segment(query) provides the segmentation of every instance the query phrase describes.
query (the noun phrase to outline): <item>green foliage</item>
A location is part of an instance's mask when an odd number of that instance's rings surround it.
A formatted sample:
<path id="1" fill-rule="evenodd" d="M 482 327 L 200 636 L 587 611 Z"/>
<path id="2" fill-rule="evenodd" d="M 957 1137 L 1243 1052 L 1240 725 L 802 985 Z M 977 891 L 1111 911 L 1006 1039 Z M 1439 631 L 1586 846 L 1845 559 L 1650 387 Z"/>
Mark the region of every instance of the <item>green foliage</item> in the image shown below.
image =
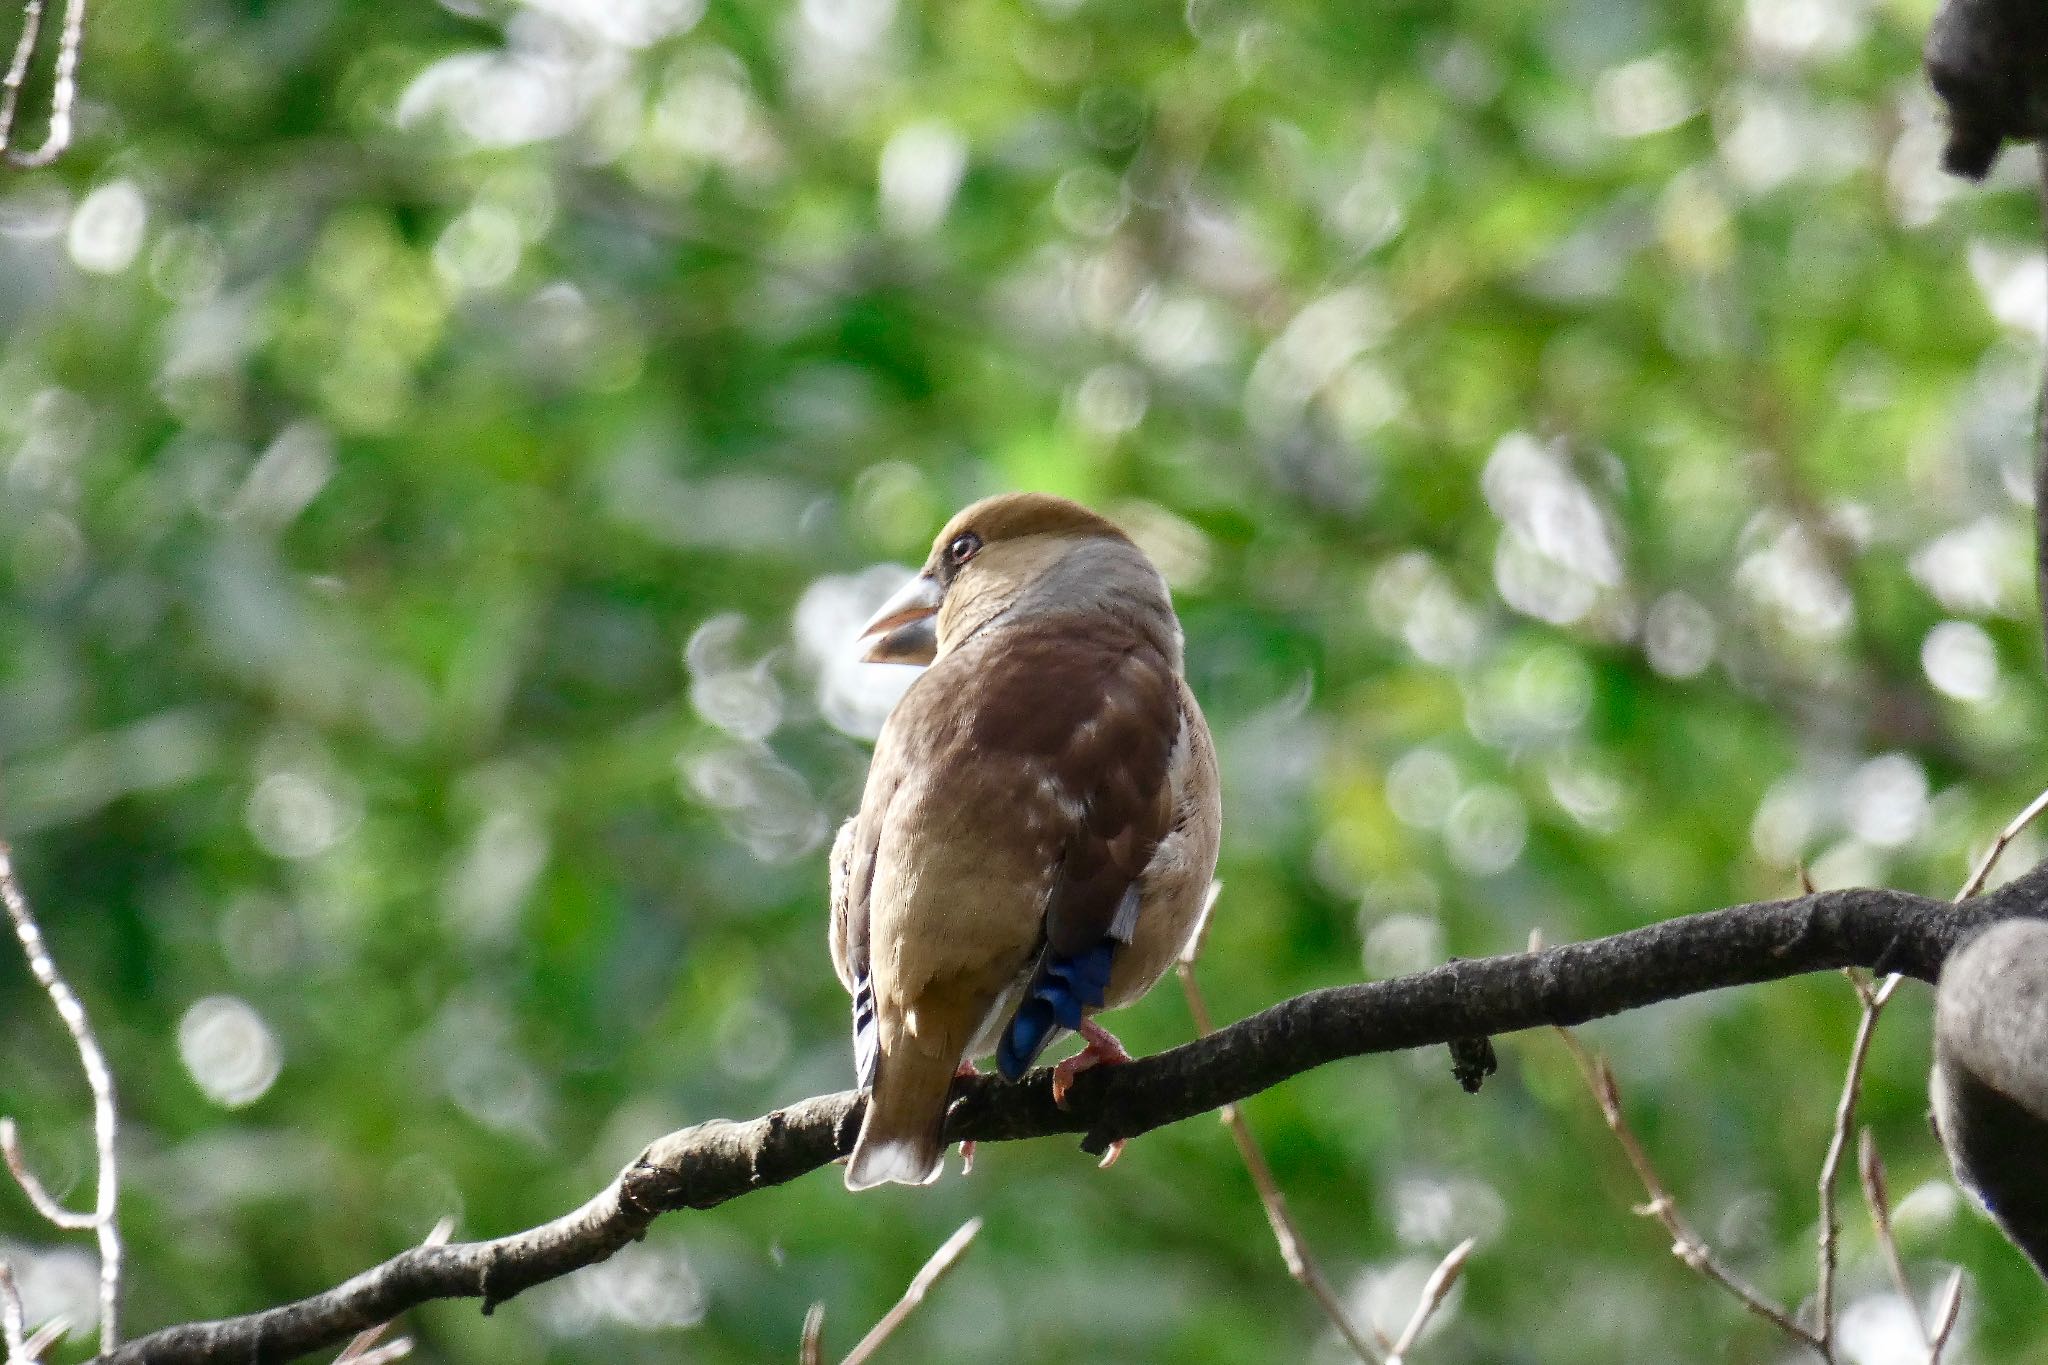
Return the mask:
<path id="1" fill-rule="evenodd" d="M 1941 893 L 2035 788 L 2042 693 L 2024 501 L 2041 306 L 2035 221 L 2015 167 L 1985 192 L 1946 184 L 1916 60 L 1924 2 L 1192 4 L 548 3 L 109 3 L 91 15 L 81 143 L 56 169 L 0 184 L 0 819 L 122 1080 L 133 1328 L 260 1307 L 337 1282 L 457 1213 L 462 1237 L 510 1231 L 575 1205 L 654 1134 L 850 1084 L 845 1002 L 824 951 L 824 843 L 857 798 L 877 681 L 844 661 L 848 626 L 959 503 L 1003 487 L 1051 488 L 1123 516 L 1170 571 L 1227 769 L 1226 887 L 1202 977 L 1225 1018 L 1301 990 L 1792 891 L 1797 872 Z M 991 1146 L 971 1178 L 852 1199 L 828 1174 L 659 1225 L 645 1248 L 481 1317 L 466 1303 L 417 1314 L 424 1359 L 485 1362 L 788 1359 L 812 1300 L 843 1350 L 968 1215 L 987 1230 L 896 1345 L 904 1360 L 1337 1360 L 1321 1318 L 1287 1278 L 1225 1134 L 1199 1120 L 1141 1139 L 1109 1175 L 1060 1141 Z M 1774 1359 L 1781 1344 L 1672 1260 L 1565 1057 L 1537 1035 L 1503 1040 L 1503 1073 L 1468 1099 L 1438 1054 L 1357 1062 L 1304 1077 L 1247 1107 L 1312 1242 L 1359 1297 L 1478 1235 L 1462 1296 L 1420 1358 L 1440 1362 Z M 1593 1029 L 1665 1174 L 1727 1259 L 1783 1300 L 1811 1292 L 1815 1173 L 1855 1015 L 1842 982 L 1811 980 L 1672 1004 Z M 1918 1284 L 1967 1266 L 1969 1350 L 1983 1360 L 2048 1360 L 2038 1282 L 1949 1189 L 1924 1123 L 1926 995 L 1912 988 L 1884 1023 L 1868 1087 Z M 22 1116 L 39 1167 L 76 1198 L 91 1161 L 76 1063 L 25 973 L 0 961 L 0 1111 Z M 80 1302 L 81 1258 L 0 1194 L 0 1249 L 24 1264 L 36 1315 Z M 1845 1299 L 1867 1326 L 1886 1282 L 1849 1191 Z M 1168 1047 L 1191 1029 L 1170 985 L 1118 1023 L 1134 1049 Z"/>

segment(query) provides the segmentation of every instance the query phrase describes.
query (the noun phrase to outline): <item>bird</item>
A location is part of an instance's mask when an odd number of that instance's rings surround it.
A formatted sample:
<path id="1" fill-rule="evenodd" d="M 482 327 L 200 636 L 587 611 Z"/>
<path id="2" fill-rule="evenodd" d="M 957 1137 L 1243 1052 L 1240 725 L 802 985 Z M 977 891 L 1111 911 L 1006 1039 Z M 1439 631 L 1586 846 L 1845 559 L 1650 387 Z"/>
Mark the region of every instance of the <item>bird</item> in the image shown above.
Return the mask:
<path id="1" fill-rule="evenodd" d="M 848 1189 L 933 1182 L 944 1164 L 943 1130 L 952 1080 L 992 1053 L 1003 1078 L 1020 1079 L 1054 1040 L 1076 1032 L 1087 1046 L 1054 1069 L 1056 1101 L 1081 1071 L 1130 1057 L 1094 1016 L 1138 1001 L 1177 959 L 1206 915 L 1223 823 L 1217 767 L 1209 729 L 1184 675 L 1183 634 L 1164 578 L 1135 542 L 1109 519 L 1067 498 L 1027 491 L 983 499 L 958 512 L 938 534 L 923 568 L 876 612 L 860 636 L 866 661 L 924 665 L 879 732 L 858 812 L 839 829 L 830 857 L 830 956 L 851 1000 L 855 1066 L 868 1104 L 843 1176 Z"/>

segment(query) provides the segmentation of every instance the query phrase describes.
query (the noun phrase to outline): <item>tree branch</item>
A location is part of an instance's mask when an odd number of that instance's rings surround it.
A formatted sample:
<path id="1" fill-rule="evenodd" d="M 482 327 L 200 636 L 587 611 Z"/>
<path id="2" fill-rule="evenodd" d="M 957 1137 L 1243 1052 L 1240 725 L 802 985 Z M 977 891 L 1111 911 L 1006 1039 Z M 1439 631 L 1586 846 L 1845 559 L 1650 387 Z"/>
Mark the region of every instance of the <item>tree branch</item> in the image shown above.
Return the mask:
<path id="1" fill-rule="evenodd" d="M 1450 1295 L 1476 1243 L 1475 1239 L 1468 1237 L 1456 1245 L 1442 1258 L 1425 1283 L 1409 1321 L 1394 1344 L 1387 1365 L 1405 1365 L 1406 1356 L 1420 1340 L 1433 1317 Z"/>
<path id="2" fill-rule="evenodd" d="M 1222 1105 L 1218 1115 L 1233 1139 L 1262 1206 L 1288 1274 L 1306 1290 L 1362 1365 L 1384 1365 L 1394 1346 L 1374 1324 L 1368 1324 L 1379 1339 L 1376 1347 L 1359 1331 L 1294 1222 L 1272 1169 L 1237 1104 Z M 1193 974 L 1192 949 L 1175 966 L 1199 1036 L 1207 1036 L 1215 1031 L 1205 999 Z"/>
<path id="3" fill-rule="evenodd" d="M 1933 980 L 1949 953 L 1966 935 L 2003 918 L 2048 918 L 2048 871 L 2038 870 L 1964 906 L 1894 890 L 1841 890 L 1696 914 L 1595 941 L 1450 964 L 1411 976 L 1316 991 L 1277 1004 L 1214 1034 L 1126 1066 L 1089 1071 L 1076 1079 L 1064 1110 L 1052 1102 L 1048 1070 L 1011 1085 L 992 1078 L 961 1079 L 947 1129 L 948 1140 L 998 1141 L 1079 1132 L 1090 1151 L 1241 1099 L 1326 1062 L 1550 1025 L 1569 1025 L 1700 992 L 1855 966 Z M 415 1248 L 309 1299 L 236 1318 L 166 1328 L 99 1358 L 113 1365 L 173 1365 L 220 1360 L 279 1362 L 339 1341 L 433 1298 L 481 1297 L 486 1310 L 534 1285 L 599 1261 L 641 1236 L 661 1212 L 706 1207 L 803 1175 L 850 1151 L 865 1101 L 854 1091 L 807 1099 L 750 1121 L 713 1120 L 658 1139 L 586 1205 L 547 1224 L 493 1241 Z"/>
<path id="4" fill-rule="evenodd" d="M 41 30 L 42 0 L 24 0 L 23 28 L 14 57 L 4 78 L 0 80 L 0 162 L 21 169 L 47 167 L 68 147 L 72 134 L 77 69 L 84 31 L 85 0 L 67 0 L 52 80 L 50 119 L 43 144 L 27 153 L 11 145 L 18 99 Z"/>
<path id="5" fill-rule="evenodd" d="M 118 1177 L 116 1159 L 118 1119 L 112 1075 L 103 1050 L 81 1002 L 55 965 L 29 903 L 14 875 L 10 848 L 0 841 L 0 901 L 33 975 L 74 1042 L 93 1101 L 95 1142 L 98 1171 L 94 1210 L 88 1214 L 72 1213 L 58 1204 L 26 1164 L 12 1119 L 0 1118 L 0 1156 L 35 1210 L 61 1230 L 93 1230 L 98 1246 L 100 1265 L 100 1346 L 110 1352 L 118 1343 L 118 1316 L 123 1250 L 117 1222 Z"/>
<path id="6" fill-rule="evenodd" d="M 929 1293 L 932 1288 L 957 1262 L 965 1253 L 980 1231 L 982 1219 L 976 1216 L 964 1224 L 937 1249 L 913 1279 L 899 1300 L 876 1324 L 844 1359 L 840 1365 L 861 1365 L 882 1347 Z"/>
<path id="7" fill-rule="evenodd" d="M 1615 1136 L 1647 1196 L 1647 1202 L 1634 1209 L 1639 1215 L 1656 1219 L 1671 1240 L 1671 1253 L 1692 1271 L 1731 1295 L 1755 1316 L 1780 1330 L 1788 1339 L 1813 1349 L 1825 1363 L 1834 1359 L 1825 1337 L 1804 1327 L 1782 1307 L 1768 1299 L 1724 1265 L 1681 1212 L 1678 1203 L 1625 1118 L 1614 1074 L 1604 1059 L 1591 1055 L 1568 1029 L 1560 1027 L 1558 1034 L 1571 1056 L 1610 1131 Z"/>
<path id="8" fill-rule="evenodd" d="M 1829 1141 L 1819 1172 L 1819 1266 L 1815 1301 L 1818 1331 L 1822 1349 L 1831 1355 L 1835 1342 L 1834 1286 L 1838 1257 L 1839 1219 L 1836 1184 L 1861 1092 L 1864 1070 L 1878 1021 L 1903 978 L 1892 973 L 1875 989 L 1853 975 L 1849 977 L 1862 1003 L 1862 1013 L 1851 1051 Z M 1979 884 L 2004 843 L 1996 845 L 1958 899 L 1967 899 L 1972 887 Z"/>
<path id="9" fill-rule="evenodd" d="M 0 78 L 0 150 L 4 150 L 10 142 L 21 89 L 40 34 L 42 17 L 42 0 L 27 0 L 23 7 L 22 28 L 12 60 L 4 76 Z"/>
<path id="10" fill-rule="evenodd" d="M 1931 1355 L 1935 1350 L 1935 1338 L 1921 1312 L 1894 1233 L 1885 1167 L 1872 1130 L 1866 1126 L 1860 1131 L 1858 1147 L 1858 1172 L 1875 1237 L 1901 1301 L 1910 1309 L 1923 1344 Z"/>
<path id="11" fill-rule="evenodd" d="M 0 1261 L 0 1353 L 7 1365 L 30 1359 L 25 1352 L 25 1328 L 23 1304 L 10 1266 L 4 1261 Z"/>

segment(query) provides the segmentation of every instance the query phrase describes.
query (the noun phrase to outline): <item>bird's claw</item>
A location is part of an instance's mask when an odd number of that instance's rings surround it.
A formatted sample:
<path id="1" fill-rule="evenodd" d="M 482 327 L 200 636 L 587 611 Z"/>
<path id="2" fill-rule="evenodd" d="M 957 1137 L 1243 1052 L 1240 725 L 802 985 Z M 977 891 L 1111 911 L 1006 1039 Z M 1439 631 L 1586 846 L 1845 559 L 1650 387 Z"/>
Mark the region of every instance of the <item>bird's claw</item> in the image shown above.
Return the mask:
<path id="1" fill-rule="evenodd" d="M 1052 1080 L 1052 1094 L 1056 1105 L 1064 1109 L 1067 1095 L 1076 1076 L 1097 1066 L 1126 1064 L 1134 1060 L 1114 1036 L 1091 1020 L 1084 1020 L 1079 1031 L 1087 1044 L 1083 1051 L 1058 1063 L 1054 1068 Z"/>

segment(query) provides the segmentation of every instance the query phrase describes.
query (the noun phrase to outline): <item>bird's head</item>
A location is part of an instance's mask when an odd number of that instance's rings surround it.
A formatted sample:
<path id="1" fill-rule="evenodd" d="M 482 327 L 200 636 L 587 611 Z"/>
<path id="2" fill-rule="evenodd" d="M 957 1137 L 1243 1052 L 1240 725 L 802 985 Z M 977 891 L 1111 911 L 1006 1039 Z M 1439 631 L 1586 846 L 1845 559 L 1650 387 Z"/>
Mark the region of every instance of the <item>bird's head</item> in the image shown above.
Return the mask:
<path id="1" fill-rule="evenodd" d="M 1118 526 L 1079 504 L 1047 493 L 1012 493 L 984 499 L 958 512 L 939 533 L 922 571 L 882 605 L 862 630 L 863 660 L 927 665 L 1000 617 L 1010 621 L 1047 613 L 1105 608 L 1173 622 L 1165 586 L 1157 571 Z"/>

